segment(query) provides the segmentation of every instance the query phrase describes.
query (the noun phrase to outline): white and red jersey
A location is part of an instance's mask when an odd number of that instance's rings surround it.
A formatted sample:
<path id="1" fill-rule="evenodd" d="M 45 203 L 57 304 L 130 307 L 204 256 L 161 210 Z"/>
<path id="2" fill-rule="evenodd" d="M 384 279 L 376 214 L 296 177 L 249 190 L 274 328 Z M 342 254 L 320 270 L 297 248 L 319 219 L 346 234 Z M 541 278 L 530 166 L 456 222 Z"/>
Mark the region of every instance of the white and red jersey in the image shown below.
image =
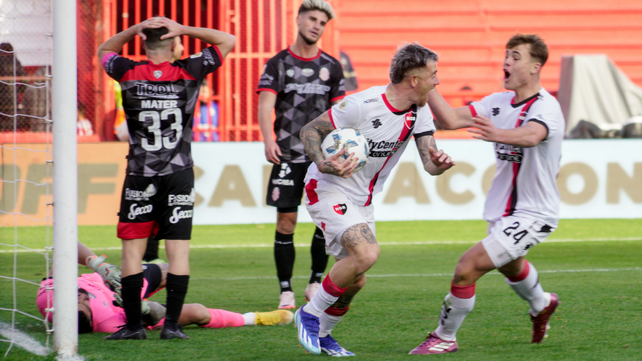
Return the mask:
<path id="1" fill-rule="evenodd" d="M 484 219 L 489 222 L 494 222 L 503 217 L 511 215 L 521 216 L 546 222 L 548 226 L 558 227 L 560 198 L 556 182 L 560 166 L 561 146 L 565 130 L 565 121 L 558 101 L 543 88 L 536 95 L 517 104 L 513 103 L 514 92 L 494 93 L 468 106 L 473 114 L 488 117 L 498 129 L 513 129 L 532 121 L 539 123 L 547 129 L 547 137 L 534 147 L 524 148 L 494 142 L 497 169 L 485 204 Z"/>
<path id="2" fill-rule="evenodd" d="M 386 86 L 377 86 L 348 96 L 341 102 L 333 106 L 328 112 L 331 121 L 335 128 L 340 128 L 344 127 L 356 129 L 367 139 L 369 147 L 368 161 L 363 169 L 346 179 L 333 175 L 321 173 L 314 162 L 312 163 L 305 178 L 306 190 L 330 190 L 343 192 L 353 203 L 363 206 L 371 205 L 373 195 L 381 191 L 384 183 L 401 156 L 412 136 L 418 137 L 433 134 L 435 130 L 432 114 L 428 106 L 419 107 L 414 105 L 404 110 L 398 110 L 391 106 L 385 95 Z"/>

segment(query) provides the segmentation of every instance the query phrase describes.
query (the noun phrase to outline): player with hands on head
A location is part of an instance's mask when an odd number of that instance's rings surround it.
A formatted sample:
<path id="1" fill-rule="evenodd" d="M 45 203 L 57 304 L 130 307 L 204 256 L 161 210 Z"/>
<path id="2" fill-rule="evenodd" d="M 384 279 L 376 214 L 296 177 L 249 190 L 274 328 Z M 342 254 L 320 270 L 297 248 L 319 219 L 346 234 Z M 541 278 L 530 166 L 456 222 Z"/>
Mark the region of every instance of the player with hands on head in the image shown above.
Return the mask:
<path id="1" fill-rule="evenodd" d="M 127 320 L 126 326 L 105 339 L 111 340 L 144 339 L 146 334 L 141 322 L 141 290 L 145 281 L 141 264 L 148 237 L 157 232 L 159 239 L 165 239 L 169 266 L 167 278 L 167 315 L 160 339 L 187 338 L 178 323 L 189 282 L 189 241 L 191 237 L 193 207 L 195 198 L 193 164 L 191 149 L 193 114 L 201 83 L 206 76 L 220 67 L 224 58 L 232 49 L 235 43 L 235 36 L 217 30 L 185 26 L 164 17 L 153 17 L 133 26 L 113 36 L 99 47 L 98 55 L 107 74 L 120 83 L 124 111 L 130 136 L 127 172 L 122 193 L 117 236 L 122 239 L 122 298 Z M 188 58 L 171 62 L 177 45 L 175 37 L 187 35 L 212 45 Z M 142 38 L 148 61 L 137 62 L 118 55 L 124 45 L 137 35 Z"/>
<path id="2" fill-rule="evenodd" d="M 355 355 L 338 344 L 330 333 L 348 311 L 353 298 L 366 284 L 366 273 L 377 261 L 380 250 L 375 235 L 374 210 L 371 198 L 379 192 L 413 136 L 426 172 L 436 177 L 455 165 L 449 156 L 437 148 L 433 135 L 435 128 L 431 112 L 427 104 L 427 93 L 440 83 L 437 76 L 437 54 L 418 44 L 406 44 L 397 50 L 390 67 L 390 83 L 385 86 L 378 86 L 350 95 L 301 129 L 301 139 L 312 162 L 305 179 L 305 204 L 314 223 L 324 231 L 327 253 L 335 257 L 336 261 L 316 294 L 308 304 L 298 309 L 295 315 L 299 343 L 308 351 L 317 354 L 324 352 L 333 356 L 352 356 Z M 356 129 L 367 139 L 369 146 L 368 161 L 362 169 L 354 173 L 357 163 L 353 153 L 343 162 L 338 158 L 346 153 L 344 149 L 324 160 L 321 144 L 324 138 L 335 129 L 343 127 Z"/>
<path id="3" fill-rule="evenodd" d="M 546 239 L 558 225 L 560 199 L 556 183 L 560 162 L 565 123 L 559 103 L 540 84 L 540 72 L 548 57 L 547 45 L 536 35 L 517 34 L 508 41 L 503 66 L 505 87 L 509 92 L 494 93 L 465 107 L 451 108 L 437 91 L 429 91 L 429 103 L 440 125 L 445 129 L 468 128 L 475 138 L 494 143 L 497 169 L 485 203 L 484 218 L 488 223 L 487 236 L 462 255 L 455 269 L 450 291 L 443 303 L 438 327 L 410 354 L 434 354 L 458 351 L 456 333 L 475 303 L 475 282 L 489 271 L 496 269 L 506 277 L 506 281 L 515 292 L 530 305 L 529 313 L 533 326 L 531 342 L 540 343 L 546 335 L 549 320 L 559 303 L 557 294 L 544 292 L 535 267 L 524 258 L 528 250 Z"/>
<path id="4" fill-rule="evenodd" d="M 280 288 L 279 308 L 292 309 L 296 307 L 295 296 L 291 283 L 295 258 L 295 250 L 293 238 L 304 186 L 303 180 L 310 163 L 299 137 L 301 128 L 327 110 L 345 96 L 343 72 L 340 62 L 320 49 L 316 44 L 323 34 L 327 23 L 336 17 L 332 6 L 324 0 L 304 0 L 300 5 L 296 19 L 298 32 L 294 43 L 271 58 L 266 64 L 257 89 L 259 94 L 258 117 L 265 148 L 265 158 L 273 165 L 267 189 L 266 201 L 268 205 L 276 207 L 277 217 L 274 241 L 274 254 Z M 312 297 L 318 288 L 327 265 L 328 257 L 325 253 L 325 242 L 322 231 L 317 228 L 312 238 L 310 251 L 312 260 L 311 273 L 305 292 L 306 301 Z M 276 117 L 273 125 L 272 118 L 273 109 Z"/>

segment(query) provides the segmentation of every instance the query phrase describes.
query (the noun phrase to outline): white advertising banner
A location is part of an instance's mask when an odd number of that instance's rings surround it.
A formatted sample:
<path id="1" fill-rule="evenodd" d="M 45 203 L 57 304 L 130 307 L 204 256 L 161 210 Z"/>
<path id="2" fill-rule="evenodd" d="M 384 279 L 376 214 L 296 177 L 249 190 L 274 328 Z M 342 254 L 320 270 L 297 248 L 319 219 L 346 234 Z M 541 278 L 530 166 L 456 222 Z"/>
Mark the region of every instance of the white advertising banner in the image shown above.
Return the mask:
<path id="1" fill-rule="evenodd" d="M 437 140 L 438 146 L 452 156 L 457 165 L 441 176 L 433 177 L 425 172 L 413 141 L 408 147 L 386 183 L 382 192 L 373 198 L 377 221 L 396 220 L 450 220 L 481 219 L 486 193 L 493 178 L 495 161 L 492 144 L 471 140 Z M 562 160 L 558 183 L 561 199 L 561 218 L 642 218 L 642 140 L 575 140 L 563 142 Z M 192 148 L 195 166 L 197 201 L 194 214 L 194 224 L 222 224 L 271 223 L 276 221 L 276 208 L 265 205 L 266 187 L 272 165 L 265 160 L 263 143 L 193 143 Z M 299 213 L 299 222 L 311 222 L 303 204 Z"/>

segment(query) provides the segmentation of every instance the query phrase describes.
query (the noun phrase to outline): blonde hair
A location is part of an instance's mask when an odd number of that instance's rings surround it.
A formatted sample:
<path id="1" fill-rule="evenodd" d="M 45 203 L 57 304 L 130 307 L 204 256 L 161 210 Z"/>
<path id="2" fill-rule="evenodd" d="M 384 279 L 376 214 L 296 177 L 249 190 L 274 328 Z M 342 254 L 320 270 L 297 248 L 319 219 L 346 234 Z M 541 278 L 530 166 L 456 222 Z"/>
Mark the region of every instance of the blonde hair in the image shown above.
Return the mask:
<path id="1" fill-rule="evenodd" d="M 335 13 L 331 5 L 327 1 L 321 0 L 304 0 L 299 8 L 298 13 L 299 14 L 310 11 L 316 10 L 324 12 L 328 17 L 328 21 L 335 17 Z"/>

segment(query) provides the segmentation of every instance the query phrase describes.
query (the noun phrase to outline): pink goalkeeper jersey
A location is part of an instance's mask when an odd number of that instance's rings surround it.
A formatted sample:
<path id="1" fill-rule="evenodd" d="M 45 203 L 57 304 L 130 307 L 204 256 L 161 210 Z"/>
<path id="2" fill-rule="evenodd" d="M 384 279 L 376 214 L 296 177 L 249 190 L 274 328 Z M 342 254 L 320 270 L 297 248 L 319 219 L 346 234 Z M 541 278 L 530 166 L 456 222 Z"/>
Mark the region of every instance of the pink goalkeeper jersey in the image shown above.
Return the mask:
<path id="1" fill-rule="evenodd" d="M 337 176 L 321 173 L 315 163 L 311 164 L 305 179 L 306 187 L 321 190 L 339 191 L 346 195 L 350 201 L 361 206 L 367 206 L 371 204 L 373 195 L 381 191 L 384 183 L 401 156 L 412 136 L 418 137 L 433 134 L 435 130 L 431 111 L 428 106 L 418 107 L 414 105 L 408 109 L 400 110 L 393 108 L 388 101 L 385 95 L 386 86 L 377 86 L 348 96 L 341 102 L 333 106 L 328 112 L 331 121 L 335 128 L 340 128 L 344 127 L 357 129 L 367 139 L 369 147 L 368 161 L 363 169 L 346 179 Z"/>
<path id="2" fill-rule="evenodd" d="M 84 274 L 78 277 L 78 288 L 84 288 L 89 294 L 89 302 L 92 315 L 93 332 L 105 332 L 112 333 L 118 331 L 119 327 L 126 323 L 126 317 L 123 309 L 113 305 L 114 297 L 114 292 L 110 290 L 98 273 L 93 273 L 89 274 Z M 49 278 L 42 281 L 37 297 L 37 306 L 41 314 L 45 316 L 45 310 L 47 306 L 47 294 L 51 295 L 51 291 L 47 291 L 46 288 L 50 288 L 53 284 L 53 280 Z M 145 279 L 142 294 L 144 295 L 148 285 Z M 54 315 L 50 313 L 48 319 L 51 323 Z M 50 307 L 53 307 L 53 300 L 50 296 Z"/>
<path id="3" fill-rule="evenodd" d="M 564 137 L 565 123 L 560 105 L 556 99 L 542 87 L 538 94 L 517 104 L 513 104 L 514 92 L 495 93 L 469 105 L 472 114 L 490 118 L 496 127 L 502 129 L 513 129 L 532 121 L 539 123 L 547 129 L 547 137 L 537 145 L 527 149 L 494 142 L 497 169 L 485 203 L 484 219 L 489 222 L 493 222 L 505 216 L 514 215 L 543 221 L 553 228 L 558 226 L 560 198 L 556 182 L 560 164 L 562 141 Z"/>

